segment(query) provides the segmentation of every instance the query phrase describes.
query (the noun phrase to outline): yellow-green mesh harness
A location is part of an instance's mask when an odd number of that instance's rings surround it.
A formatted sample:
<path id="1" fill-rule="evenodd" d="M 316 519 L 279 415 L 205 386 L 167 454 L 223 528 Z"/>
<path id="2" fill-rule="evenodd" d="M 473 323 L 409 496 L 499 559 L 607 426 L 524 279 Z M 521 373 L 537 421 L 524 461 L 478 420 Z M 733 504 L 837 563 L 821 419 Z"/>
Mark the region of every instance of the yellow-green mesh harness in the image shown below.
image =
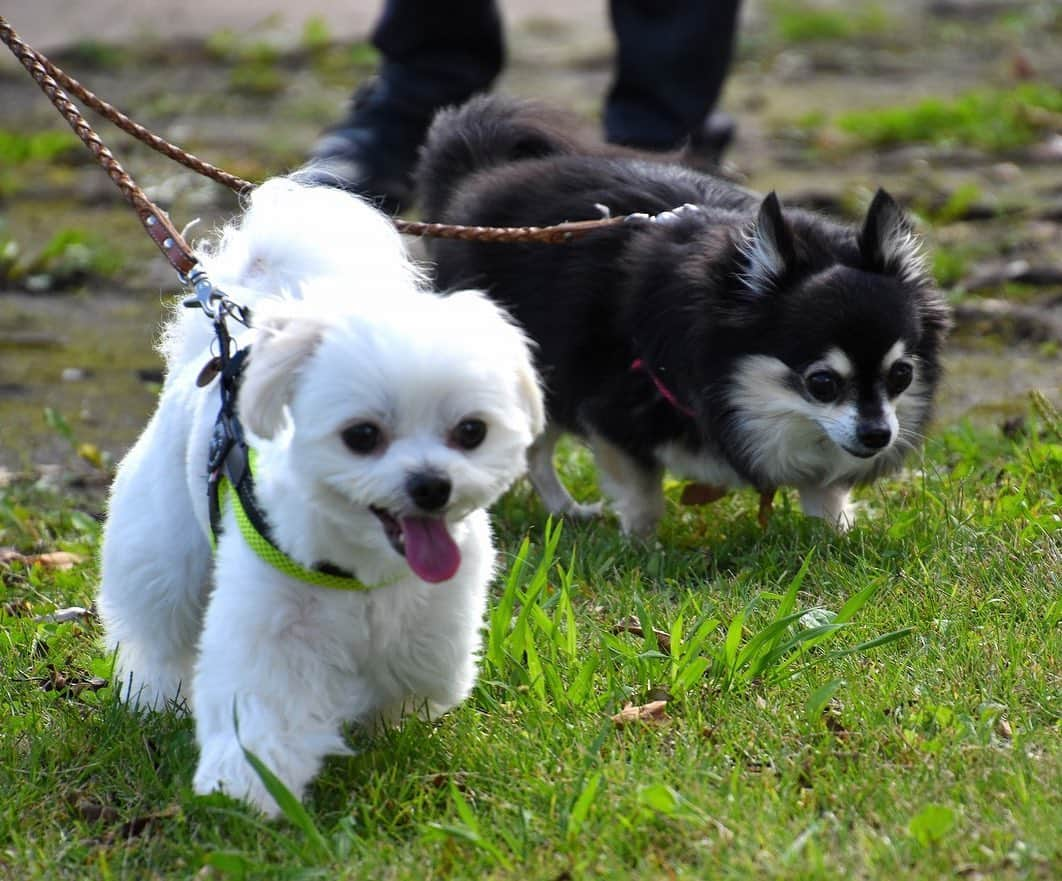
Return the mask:
<path id="1" fill-rule="evenodd" d="M 256 530 L 240 501 L 238 493 L 231 491 L 231 484 L 227 477 L 222 477 L 218 488 L 220 505 L 223 509 L 227 498 L 231 498 L 236 522 L 242 536 L 248 545 L 260 558 L 279 571 L 286 575 L 317 586 L 341 590 L 364 591 L 376 589 L 353 577 L 339 575 L 308 568 L 298 563 L 282 552 Z M 257 456 L 255 450 L 251 449 L 248 452 L 248 467 L 253 470 Z M 216 543 L 216 537 L 212 536 L 212 543 Z"/>

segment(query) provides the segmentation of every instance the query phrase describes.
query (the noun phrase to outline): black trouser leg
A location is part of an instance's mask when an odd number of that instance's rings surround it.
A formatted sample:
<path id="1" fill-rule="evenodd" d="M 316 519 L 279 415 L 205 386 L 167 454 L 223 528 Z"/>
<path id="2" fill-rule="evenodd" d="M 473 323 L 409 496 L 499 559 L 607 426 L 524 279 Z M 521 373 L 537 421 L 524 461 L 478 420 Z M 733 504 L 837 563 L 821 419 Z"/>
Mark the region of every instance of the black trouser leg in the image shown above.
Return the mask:
<path id="1" fill-rule="evenodd" d="M 732 55 L 740 0 L 610 0 L 610 8 L 617 46 L 614 81 L 605 104 L 605 134 L 611 142 L 653 149 L 668 149 L 679 145 L 704 122 L 720 95 Z"/>
<path id="2" fill-rule="evenodd" d="M 382 54 L 378 75 L 356 91 L 345 118 L 322 135 L 311 152 L 314 163 L 304 172 L 304 180 L 340 187 L 371 197 L 388 213 L 403 211 L 413 197 L 412 170 L 430 122 L 440 108 L 461 102 L 490 86 L 504 62 L 504 43 L 500 18 L 494 0 L 387 0 L 372 36 L 372 43 Z"/>
<path id="3" fill-rule="evenodd" d="M 502 68 L 505 58 L 505 48 L 501 20 L 494 0 L 388 0 L 372 35 L 372 43 L 382 54 L 380 78 L 387 91 L 403 104 L 413 104 L 434 110 L 447 105 L 461 103 L 473 94 L 488 89 Z"/>

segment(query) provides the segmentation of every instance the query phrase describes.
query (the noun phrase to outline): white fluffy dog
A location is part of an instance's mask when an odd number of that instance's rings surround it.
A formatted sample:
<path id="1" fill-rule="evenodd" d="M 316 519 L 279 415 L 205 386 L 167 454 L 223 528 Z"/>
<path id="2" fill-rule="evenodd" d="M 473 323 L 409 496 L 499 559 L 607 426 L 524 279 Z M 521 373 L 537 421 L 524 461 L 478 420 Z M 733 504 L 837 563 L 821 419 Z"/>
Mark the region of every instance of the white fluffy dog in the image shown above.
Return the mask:
<path id="1" fill-rule="evenodd" d="M 524 336 L 493 303 L 474 290 L 441 297 L 428 293 L 390 223 L 370 206 L 342 192 L 275 178 L 254 191 L 247 213 L 200 259 L 217 287 L 252 311 L 252 327 L 236 335 L 241 348 L 250 347 L 236 409 L 254 452 L 254 492 L 275 545 L 296 566 L 313 573 L 308 581 L 264 558 L 240 529 L 229 492 L 213 554 L 207 488 L 208 451 L 220 400 L 217 380 L 200 389 L 196 380 L 211 357 L 212 326 L 196 309 L 175 317 L 162 344 L 168 374 L 155 415 L 117 471 L 103 542 L 99 605 L 109 650 L 118 652 L 115 679 L 129 702 L 147 709 L 186 699 L 195 714 L 200 757 L 193 786 L 200 793 L 221 790 L 274 815 L 278 808 L 243 755 L 241 745 L 256 754 L 300 797 L 326 754 L 345 751 L 340 732 L 343 721 L 394 722 L 407 712 L 441 713 L 466 697 L 473 684 L 494 550 L 485 509 L 524 471 L 526 449 L 543 427 L 543 404 Z M 320 572 L 357 576 L 334 587 L 317 583 Z"/>

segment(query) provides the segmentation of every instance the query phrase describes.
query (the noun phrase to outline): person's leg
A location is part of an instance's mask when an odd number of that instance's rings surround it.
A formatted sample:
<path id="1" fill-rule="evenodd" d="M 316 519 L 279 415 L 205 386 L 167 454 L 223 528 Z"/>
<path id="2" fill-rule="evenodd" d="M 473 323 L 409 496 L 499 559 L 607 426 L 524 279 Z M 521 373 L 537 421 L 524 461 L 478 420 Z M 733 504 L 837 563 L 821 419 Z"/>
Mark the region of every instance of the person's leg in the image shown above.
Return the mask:
<path id="1" fill-rule="evenodd" d="M 378 74 L 356 92 L 346 118 L 324 134 L 312 150 L 312 163 L 303 175 L 310 179 L 356 191 L 375 199 L 386 210 L 397 213 L 411 200 L 412 184 L 410 177 L 420 145 L 435 112 L 441 107 L 461 103 L 475 93 L 488 89 L 504 63 L 504 43 L 501 22 L 494 0 L 387 0 L 371 40 L 382 56 Z"/>
<path id="2" fill-rule="evenodd" d="M 690 141 L 693 147 L 722 148 L 726 143 L 702 143 L 728 140 L 727 126 L 711 116 L 723 86 L 733 51 L 740 0 L 610 0 L 610 10 L 617 43 L 617 50 L 614 81 L 605 103 L 605 131 L 608 141 L 646 149 L 669 150 Z"/>
<path id="3" fill-rule="evenodd" d="M 372 36 L 372 42 L 382 55 L 380 78 L 388 84 L 397 99 L 423 107 L 437 107 L 462 102 L 472 94 L 489 88 L 504 64 L 504 45 L 501 21 L 494 0 L 449 0 L 443 4 L 436 0 L 388 0 Z"/>

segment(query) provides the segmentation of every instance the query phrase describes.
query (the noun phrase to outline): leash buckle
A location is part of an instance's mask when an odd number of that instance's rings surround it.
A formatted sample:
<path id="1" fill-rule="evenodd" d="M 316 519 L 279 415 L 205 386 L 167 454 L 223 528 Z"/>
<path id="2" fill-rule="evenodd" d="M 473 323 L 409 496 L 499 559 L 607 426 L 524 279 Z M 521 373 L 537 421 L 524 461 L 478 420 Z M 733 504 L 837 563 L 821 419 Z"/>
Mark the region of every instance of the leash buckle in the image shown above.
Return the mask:
<path id="1" fill-rule="evenodd" d="M 210 318 L 216 318 L 216 313 L 213 302 L 224 299 L 223 294 L 216 289 L 203 269 L 197 266 L 186 275 L 181 277 L 181 281 L 193 290 L 193 296 L 184 300 L 182 305 L 189 308 L 201 308 L 206 316 Z"/>

